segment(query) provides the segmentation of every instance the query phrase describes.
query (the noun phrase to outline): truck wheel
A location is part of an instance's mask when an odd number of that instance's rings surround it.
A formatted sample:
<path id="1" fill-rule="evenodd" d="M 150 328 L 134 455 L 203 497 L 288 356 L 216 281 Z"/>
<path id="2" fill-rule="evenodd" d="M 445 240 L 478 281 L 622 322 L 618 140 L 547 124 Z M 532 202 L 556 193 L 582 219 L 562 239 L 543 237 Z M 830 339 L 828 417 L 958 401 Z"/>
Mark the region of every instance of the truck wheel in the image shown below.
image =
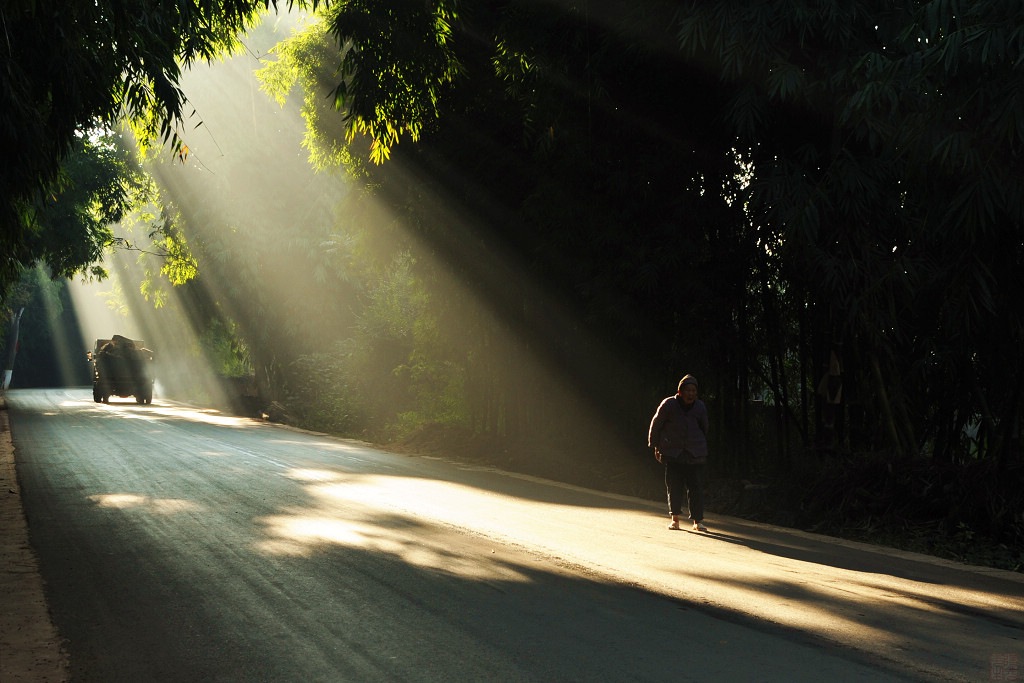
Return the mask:
<path id="1" fill-rule="evenodd" d="M 109 403 L 109 397 L 111 394 L 111 388 L 108 382 L 101 379 L 94 384 L 94 399 L 98 402 Z"/>

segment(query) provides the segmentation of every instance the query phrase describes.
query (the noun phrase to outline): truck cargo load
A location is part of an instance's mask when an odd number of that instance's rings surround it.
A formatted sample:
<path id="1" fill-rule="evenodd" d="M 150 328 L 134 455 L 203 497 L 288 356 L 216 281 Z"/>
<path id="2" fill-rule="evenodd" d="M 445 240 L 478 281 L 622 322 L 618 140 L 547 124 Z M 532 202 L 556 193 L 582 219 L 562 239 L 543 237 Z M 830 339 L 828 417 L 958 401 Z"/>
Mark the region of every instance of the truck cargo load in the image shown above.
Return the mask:
<path id="1" fill-rule="evenodd" d="M 93 373 L 93 397 L 95 402 L 108 403 L 110 396 L 129 397 L 134 396 L 138 404 L 150 404 L 153 396 L 155 353 L 144 346 L 143 340 L 135 340 L 119 335 L 113 335 L 112 339 L 97 339 L 94 350 L 86 355 L 92 363 Z"/>

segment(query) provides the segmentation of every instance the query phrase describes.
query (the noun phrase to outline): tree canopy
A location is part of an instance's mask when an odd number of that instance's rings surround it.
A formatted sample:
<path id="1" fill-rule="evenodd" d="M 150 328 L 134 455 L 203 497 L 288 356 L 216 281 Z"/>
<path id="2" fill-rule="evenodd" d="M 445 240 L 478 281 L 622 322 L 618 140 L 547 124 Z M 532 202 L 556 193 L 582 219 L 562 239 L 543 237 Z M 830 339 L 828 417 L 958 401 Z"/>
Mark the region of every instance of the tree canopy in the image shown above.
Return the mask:
<path id="1" fill-rule="evenodd" d="M 94 262 L 103 242 L 91 227 L 48 224 L 43 206 L 67 186 L 69 176 L 61 171 L 78 138 L 92 130 L 133 122 L 142 139 L 157 138 L 180 145 L 175 133 L 184 112 L 185 101 L 177 85 L 182 69 L 199 60 L 209 60 L 239 45 L 238 36 L 255 23 L 261 10 L 277 6 L 276 0 L 243 0 L 214 3 L 168 0 L 123 3 L 105 0 L 10 0 L 0 10 L 3 38 L 0 49 L 0 136 L 5 161 L 0 168 L 0 232 L 3 236 L 0 293 L 4 292 L 20 270 L 39 259 L 50 262 L 56 272 L 85 268 Z M 71 262 L 67 251 L 57 256 L 45 248 L 49 232 L 57 232 L 67 250 L 80 250 Z"/>

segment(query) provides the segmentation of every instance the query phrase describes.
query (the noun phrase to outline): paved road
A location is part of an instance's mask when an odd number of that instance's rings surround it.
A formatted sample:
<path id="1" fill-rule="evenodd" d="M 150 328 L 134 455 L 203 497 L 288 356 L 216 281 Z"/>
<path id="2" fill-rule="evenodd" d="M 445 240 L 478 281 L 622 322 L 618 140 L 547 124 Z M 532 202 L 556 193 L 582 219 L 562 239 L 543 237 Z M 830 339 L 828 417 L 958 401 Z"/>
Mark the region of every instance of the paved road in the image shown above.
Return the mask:
<path id="1" fill-rule="evenodd" d="M 711 517 L 713 533 L 668 532 L 661 506 L 497 471 L 381 452 L 366 445 L 228 417 L 171 402 L 94 404 L 87 390 L 22 390 L 7 393 L 25 508 L 56 626 L 67 642 L 72 681 L 303 681 L 602 680 L 786 681 L 989 680 L 1007 673 L 1024 648 L 1024 578 L 737 520 Z"/>

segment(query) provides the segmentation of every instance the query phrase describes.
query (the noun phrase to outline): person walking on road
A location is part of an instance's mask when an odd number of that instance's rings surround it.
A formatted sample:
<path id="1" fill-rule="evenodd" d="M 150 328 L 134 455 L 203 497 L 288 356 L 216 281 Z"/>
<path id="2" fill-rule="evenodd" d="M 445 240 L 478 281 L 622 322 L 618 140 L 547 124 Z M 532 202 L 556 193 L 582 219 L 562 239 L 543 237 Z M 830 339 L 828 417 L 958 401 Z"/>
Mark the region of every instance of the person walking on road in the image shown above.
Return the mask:
<path id="1" fill-rule="evenodd" d="M 665 481 L 671 521 L 669 529 L 675 530 L 680 529 L 680 518 L 684 491 L 693 530 L 705 532 L 703 502 L 704 471 L 708 455 L 707 441 L 708 415 L 706 405 L 698 397 L 698 383 L 694 376 L 688 374 L 680 380 L 677 393 L 664 399 L 659 405 L 650 426 L 647 446 L 655 448 L 655 458 L 665 466 Z"/>

